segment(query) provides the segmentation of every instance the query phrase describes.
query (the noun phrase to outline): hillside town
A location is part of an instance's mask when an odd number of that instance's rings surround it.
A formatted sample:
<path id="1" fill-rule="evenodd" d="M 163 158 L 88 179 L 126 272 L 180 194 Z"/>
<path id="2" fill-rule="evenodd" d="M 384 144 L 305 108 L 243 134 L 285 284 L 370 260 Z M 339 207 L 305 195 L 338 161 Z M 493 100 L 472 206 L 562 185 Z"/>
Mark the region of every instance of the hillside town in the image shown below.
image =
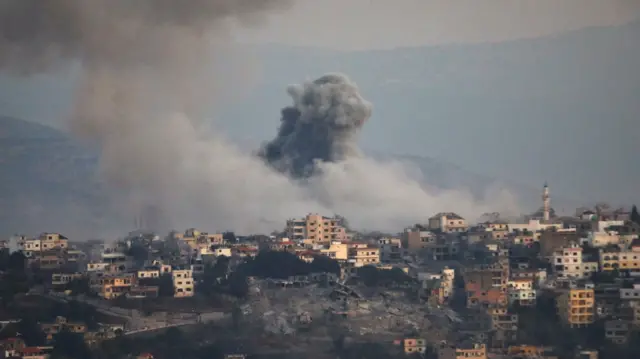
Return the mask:
<path id="1" fill-rule="evenodd" d="M 0 355 L 6 358 L 167 358 L 179 351 L 181 358 L 212 357 L 241 358 L 273 355 L 280 357 L 398 358 L 403 356 L 448 359 L 526 358 L 553 359 L 637 358 L 640 354 L 640 240 L 640 220 L 637 209 L 613 209 L 603 204 L 578 210 L 575 216 L 557 217 L 551 205 L 549 186 L 543 186 L 541 209 L 521 221 L 506 221 L 497 214 L 487 214 L 481 223 L 472 223 L 452 211 L 426 215 L 424 223 L 413 225 L 396 234 L 362 233 L 350 229 L 346 218 L 313 213 L 283 223 L 283 230 L 267 235 L 240 236 L 231 232 L 211 233 L 193 229 L 165 234 L 139 229 L 116 241 L 75 240 L 58 233 L 43 233 L 34 237 L 19 234 L 2 242 L 2 297 Z M 213 345 L 210 337 L 216 337 L 216 355 L 195 354 L 196 346 Z M 49 310 L 43 315 L 33 314 L 46 303 Z M 131 337 L 139 344 L 135 349 Z"/>

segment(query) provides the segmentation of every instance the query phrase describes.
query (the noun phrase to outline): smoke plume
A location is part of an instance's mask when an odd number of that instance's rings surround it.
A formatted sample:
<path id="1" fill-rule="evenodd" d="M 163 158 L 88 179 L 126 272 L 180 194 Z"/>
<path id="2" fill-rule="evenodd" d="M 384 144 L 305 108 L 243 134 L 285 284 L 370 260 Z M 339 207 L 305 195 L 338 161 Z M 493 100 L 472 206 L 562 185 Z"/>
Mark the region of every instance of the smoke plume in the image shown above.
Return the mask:
<path id="1" fill-rule="evenodd" d="M 265 145 L 261 153 L 268 163 L 278 170 L 296 177 L 307 177 L 314 174 L 317 162 L 337 162 L 345 160 L 349 156 L 359 153 L 355 139 L 356 133 L 371 116 L 371 104 L 360 96 L 357 86 L 342 74 L 327 74 L 312 82 L 299 86 L 289 86 L 288 91 L 293 100 L 293 105 L 282 110 L 281 124 L 276 138 Z"/>
<path id="2" fill-rule="evenodd" d="M 263 232 L 281 228 L 286 219 L 311 212 L 338 213 L 347 217 L 354 227 L 396 230 L 404 225 L 423 221 L 436 211 L 451 210 L 470 215 L 502 209 L 512 204 L 507 192 L 495 197 L 491 206 L 477 203 L 465 192 L 438 192 L 420 185 L 423 179 L 412 176 L 398 163 L 380 163 L 359 155 L 354 136 L 371 114 L 371 106 L 358 95 L 357 87 L 342 75 L 326 75 L 311 83 L 288 88 L 294 105 L 284 110 L 279 135 L 262 149 L 261 157 L 243 153 L 218 133 L 204 131 L 200 123 L 205 106 L 219 97 L 227 84 L 220 84 L 211 68 L 228 49 L 227 36 L 235 24 L 260 25 L 266 13 L 285 10 L 291 4 L 284 0 L 192 0 L 184 2 L 168 0 L 0 0 L 0 69 L 22 75 L 55 70 L 70 63 L 80 63 L 82 73 L 75 94 L 74 110 L 70 123 L 73 132 L 101 145 L 101 172 L 117 190 L 117 200 L 134 215 L 142 208 L 158 208 L 157 218 L 169 218 L 162 229 L 196 226 L 215 231 Z M 304 184 L 290 177 L 308 177 Z"/>

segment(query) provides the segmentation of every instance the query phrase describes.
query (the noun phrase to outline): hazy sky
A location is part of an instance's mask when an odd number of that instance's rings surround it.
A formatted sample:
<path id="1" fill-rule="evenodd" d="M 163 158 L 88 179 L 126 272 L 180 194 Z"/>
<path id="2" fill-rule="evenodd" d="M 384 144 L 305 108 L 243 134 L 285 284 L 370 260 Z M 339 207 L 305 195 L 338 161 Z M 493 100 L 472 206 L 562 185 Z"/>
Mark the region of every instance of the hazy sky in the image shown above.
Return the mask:
<path id="1" fill-rule="evenodd" d="M 320 0 L 297 0 L 295 7 L 288 12 L 272 16 L 269 25 L 254 31 L 236 32 L 237 38 L 243 41 L 284 43 L 305 46 L 320 46 L 347 50 L 457 43 L 484 42 L 495 42 L 518 38 L 535 37 L 592 26 L 619 25 L 634 19 L 640 14 L 640 1 L 636 0 Z"/>
<path id="2" fill-rule="evenodd" d="M 361 137 L 365 147 L 388 152 L 433 156 L 458 164 L 467 169 L 513 178 L 536 184 L 548 179 L 557 191 L 568 192 L 574 188 L 578 196 L 598 192 L 624 199 L 636 185 L 640 167 L 632 154 L 638 150 L 639 102 L 631 98 L 638 92 L 637 84 L 627 80 L 627 88 L 620 90 L 618 79 L 624 80 L 626 75 L 618 72 L 618 77 L 610 79 L 613 72 L 636 58 L 619 58 L 617 50 L 639 46 L 638 37 L 610 44 L 594 39 L 601 46 L 605 45 L 602 51 L 588 52 L 592 48 L 586 41 L 553 56 L 546 48 L 536 48 L 535 45 L 500 52 L 504 57 L 492 58 L 493 49 L 489 46 L 485 51 L 468 50 L 467 46 L 451 52 L 451 59 L 416 58 L 422 65 L 407 66 L 408 81 L 414 81 L 413 69 L 423 69 L 423 74 L 415 74 L 416 82 L 425 82 L 414 87 L 409 86 L 396 94 L 393 85 L 384 85 L 378 80 L 388 77 L 386 70 L 403 66 L 392 50 L 387 57 L 390 60 L 380 69 L 352 71 L 353 79 L 361 85 L 365 97 L 378 94 L 374 99 L 374 116 Z M 640 17 L 640 0 L 298 0 L 295 6 L 284 14 L 272 15 L 267 25 L 254 29 L 233 31 L 234 38 L 241 43 L 275 43 L 296 46 L 326 47 L 339 50 L 388 49 L 393 47 L 503 41 L 520 38 L 537 38 L 592 26 L 618 26 Z M 225 118 L 222 127 L 236 140 L 244 136 L 251 139 L 270 139 L 278 125 L 278 109 L 290 103 L 284 90 L 287 84 L 303 80 L 302 76 L 314 77 L 330 71 L 350 69 L 340 54 L 330 53 L 326 57 L 307 55 L 303 63 L 288 63 L 287 55 L 276 54 L 271 59 L 276 65 L 265 65 L 263 73 L 256 71 L 256 76 L 271 82 L 254 95 L 259 99 L 247 107 L 259 107 L 254 114 Z M 27 80 L 0 75 L 0 113 L 62 127 L 73 87 L 73 72 L 42 75 Z M 469 142 L 457 143 L 445 135 L 463 129 L 459 138 Z M 589 63 L 589 77 L 579 70 L 582 60 Z M 354 59 L 351 65 L 359 69 L 368 62 Z M 490 156 L 499 160 L 484 163 L 478 157 Z M 394 112 L 398 107 L 411 109 L 411 113 Z M 488 54 L 485 59 L 468 57 Z M 412 112 L 424 104 L 424 111 Z M 417 88 L 420 91 L 408 92 L 407 88 Z M 505 100 L 504 93 L 515 98 Z M 425 54 L 439 54 L 430 50 Z"/>

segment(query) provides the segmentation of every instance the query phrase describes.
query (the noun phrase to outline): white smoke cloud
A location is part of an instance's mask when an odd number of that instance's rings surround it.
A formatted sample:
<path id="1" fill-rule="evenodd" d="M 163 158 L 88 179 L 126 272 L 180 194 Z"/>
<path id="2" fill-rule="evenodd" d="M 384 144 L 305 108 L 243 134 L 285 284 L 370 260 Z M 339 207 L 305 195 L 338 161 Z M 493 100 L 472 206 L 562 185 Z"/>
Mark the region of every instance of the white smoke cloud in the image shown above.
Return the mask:
<path id="1" fill-rule="evenodd" d="M 161 209 L 166 227 L 181 228 L 195 226 L 213 230 L 234 230 L 242 232 L 266 232 L 283 227 L 285 219 L 311 212 L 343 214 L 357 228 L 396 230 L 405 225 L 423 221 L 435 212 L 449 210 L 473 216 L 497 208 L 513 209 L 513 201 L 508 195 L 493 198 L 489 204 L 478 203 L 466 192 L 438 192 L 424 188 L 397 163 L 380 163 L 367 158 L 347 158 L 344 162 L 320 164 L 321 174 L 302 184 L 272 170 L 257 157 L 239 150 L 219 133 L 203 130 L 201 124 L 204 105 L 216 100 L 218 90 L 224 89 L 215 76 L 206 76 L 206 68 L 216 60 L 216 51 L 223 51 L 228 19 L 238 18 L 254 23 L 263 12 L 281 10 L 288 1 L 200 0 L 187 3 L 168 1 L 153 2 L 97 0 L 7 1 L 0 2 L 2 13 L 0 28 L 0 69 L 28 74 L 49 71 L 61 63 L 78 59 L 82 64 L 81 80 L 77 86 L 72 128 L 75 133 L 100 144 L 102 151 L 101 172 L 121 194 L 122 207 L 135 213 L 145 206 Z"/>

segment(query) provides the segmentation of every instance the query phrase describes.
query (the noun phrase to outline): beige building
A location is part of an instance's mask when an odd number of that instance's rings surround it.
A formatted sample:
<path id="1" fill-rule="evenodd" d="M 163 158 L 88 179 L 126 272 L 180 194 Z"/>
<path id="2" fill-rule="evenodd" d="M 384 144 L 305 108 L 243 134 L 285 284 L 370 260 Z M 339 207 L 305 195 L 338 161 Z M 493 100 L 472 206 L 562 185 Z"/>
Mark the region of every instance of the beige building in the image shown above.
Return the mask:
<path id="1" fill-rule="evenodd" d="M 320 249 L 320 253 L 338 261 L 347 261 L 349 254 L 349 248 L 348 244 L 340 241 L 332 241 L 328 248 L 324 248 Z"/>
<path id="2" fill-rule="evenodd" d="M 328 243 L 332 241 L 347 241 L 347 236 L 346 229 L 340 223 L 342 222 L 337 218 L 325 217 L 318 214 L 309 214 L 305 217 L 300 219 L 292 219 L 287 221 L 285 233 L 290 238 L 299 241 L 307 239 L 314 243 Z"/>
<path id="3" fill-rule="evenodd" d="M 194 287 L 193 272 L 189 269 L 185 269 L 181 270 L 172 270 L 172 277 L 174 289 L 174 297 L 178 298 L 181 297 L 189 297 L 193 296 L 195 292 Z"/>
<path id="4" fill-rule="evenodd" d="M 19 249 L 27 253 L 27 255 L 30 253 L 36 253 L 57 250 L 66 250 L 68 247 L 68 238 L 56 233 L 43 233 L 36 239 L 30 239 L 22 238 L 18 243 Z"/>
<path id="5" fill-rule="evenodd" d="M 482 344 L 470 342 L 464 342 L 452 346 L 444 345 L 438 349 L 438 359 L 467 359 L 471 358 L 476 359 L 487 359 L 487 349 L 485 344 Z"/>
<path id="6" fill-rule="evenodd" d="M 573 241 L 566 246 L 555 251 L 553 255 L 553 268 L 558 278 L 588 279 L 593 273 L 598 272 L 598 262 L 592 261 L 583 261 L 583 248 Z"/>
<path id="7" fill-rule="evenodd" d="M 439 230 L 443 232 L 451 233 L 462 232 L 466 232 L 469 228 L 466 220 L 459 215 L 455 213 L 451 212 L 440 212 L 428 219 L 428 228 L 431 230 Z"/>
<path id="8" fill-rule="evenodd" d="M 380 249 L 367 244 L 353 243 L 350 247 L 348 251 L 348 261 L 356 268 L 368 265 L 374 265 L 380 263 Z"/>

